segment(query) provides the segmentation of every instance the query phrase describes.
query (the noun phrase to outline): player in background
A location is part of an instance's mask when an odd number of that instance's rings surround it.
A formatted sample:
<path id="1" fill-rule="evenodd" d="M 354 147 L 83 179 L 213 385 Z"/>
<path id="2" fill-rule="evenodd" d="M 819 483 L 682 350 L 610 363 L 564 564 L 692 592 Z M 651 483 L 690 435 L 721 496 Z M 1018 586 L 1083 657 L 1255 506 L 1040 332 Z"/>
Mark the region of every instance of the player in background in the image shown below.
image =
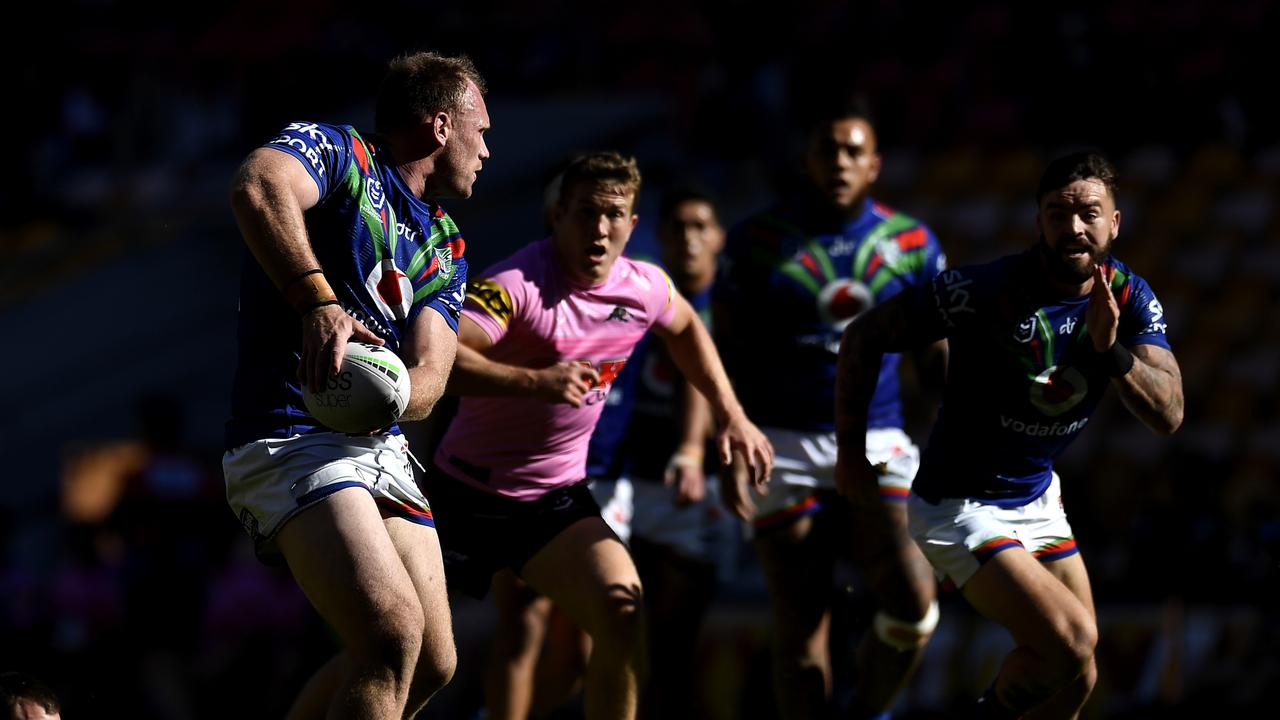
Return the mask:
<path id="1" fill-rule="evenodd" d="M 718 556 L 730 528 L 716 489 L 705 482 L 704 466 L 714 469 L 714 452 L 707 458 L 706 447 L 714 430 L 708 401 L 682 377 L 662 345 L 646 334 L 612 384 L 588 447 L 586 473 L 606 523 L 629 545 L 646 592 L 650 614 L 649 637 L 651 676 L 638 704 L 640 718 L 681 718 L 696 712 L 696 651 L 699 627 L 716 589 Z M 547 716 L 576 693 L 591 642 L 552 604 L 505 571 L 497 574 L 492 588 L 500 611 L 486 689 L 486 706 L 490 720 Z M 665 192 L 659 204 L 658 239 L 662 265 L 704 323 L 709 322 L 710 290 L 725 235 L 710 196 L 689 187 Z"/>
<path id="2" fill-rule="evenodd" d="M 665 347 L 647 338 L 640 343 L 623 375 L 632 378 L 622 384 L 630 394 L 623 398 L 626 425 L 613 452 L 601 452 L 596 463 L 589 453 L 588 472 L 594 477 L 617 477 L 628 484 L 631 494 L 630 547 L 647 593 L 650 621 L 651 676 L 640 702 L 640 717 L 651 719 L 693 717 L 696 710 L 696 650 L 702 621 L 716 591 L 718 558 L 731 526 L 720 503 L 718 488 L 706 484 L 706 473 L 715 471 L 716 463 L 707 463 L 706 450 L 713 425 L 708 401 L 679 373 Z M 725 235 L 711 197 L 697 190 L 686 188 L 669 191 L 660 199 L 657 235 L 663 268 L 705 323 L 710 323 L 710 293 Z M 592 439 L 593 451 L 601 438 L 600 426 Z"/>
<path id="3" fill-rule="evenodd" d="M 910 674 L 939 618 L 934 583 L 928 565 L 907 536 L 905 502 L 918 462 L 918 450 L 903 430 L 898 354 L 886 354 L 877 366 L 880 381 L 867 425 L 866 453 L 875 470 L 892 533 L 871 533 L 851 520 L 849 504 L 836 494 L 835 375 L 841 332 L 854 317 L 911 287 L 926 285 L 946 263 L 940 245 L 927 226 L 869 197 L 881 166 L 874 126 L 864 105 L 855 100 L 822 109 L 810 126 L 805 157 L 807 182 L 774 206 L 746 220 L 731 233 L 714 293 L 716 336 L 730 374 L 749 414 L 758 421 L 778 453 L 773 478 L 765 495 L 751 493 L 738 474 L 722 474 L 723 499 L 736 514 L 751 522 L 770 597 L 774 626 L 774 684 L 780 717 L 799 720 L 826 717 L 832 712 L 831 619 L 835 562 L 851 554 L 878 601 L 878 612 L 858 651 L 858 676 L 851 717 L 885 716 Z"/>
<path id="4" fill-rule="evenodd" d="M 593 647 L 586 673 L 586 713 L 589 718 L 633 718 L 646 667 L 642 587 L 630 554 L 605 523 L 584 481 L 587 445 L 610 385 L 638 341 L 650 328 L 666 343 L 684 373 L 708 397 L 720 430 L 716 443 L 723 463 L 738 454 L 755 481 L 764 481 L 773 462 L 770 445 L 741 410 L 706 329 L 657 266 L 620 257 L 638 218 L 634 211 L 641 180 L 634 161 L 612 153 L 596 153 L 576 159 L 566 168 L 549 238 L 525 247 L 472 283 L 460 330 L 461 346 L 448 391 L 463 395 L 457 415 L 438 448 L 426 488 L 440 511 L 441 534 L 451 586 L 474 595 L 484 595 L 496 571 L 509 567 L 538 593 L 547 596 L 592 637 Z"/>
<path id="5" fill-rule="evenodd" d="M 468 197 L 488 152 L 483 135 L 489 126 L 483 80 L 469 60 L 423 52 L 393 59 L 377 94 L 374 137 L 347 126 L 295 121 L 245 160 L 232 183 L 232 208 L 251 255 L 244 265 L 239 312 L 239 357 L 223 462 L 229 503 L 264 557 L 281 555 L 309 600 L 342 641 L 342 652 L 317 672 L 294 704 L 289 717 L 399 718 L 412 715 L 452 677 L 456 661 L 442 562 L 430 506 L 414 482 L 406 444 L 396 425 L 365 437 L 329 432 L 305 413 L 301 388 L 322 386 L 338 373 L 348 339 L 390 346 L 410 367 L 412 394 L 403 420 L 426 418 L 441 394 L 455 358 L 457 325 L 467 273 L 462 235 L 436 200 Z"/>
<path id="6" fill-rule="evenodd" d="M 1027 251 L 986 264 L 946 271 L 929 286 L 906 293 L 858 318 L 844 333 L 837 383 L 841 486 L 867 517 L 881 514 L 875 496 L 877 472 L 864 459 L 864 437 L 882 356 L 948 338 L 950 361 L 943 402 L 909 500 L 911 533 L 940 576 L 960 587 L 969 604 L 1010 631 L 1016 643 L 979 705 L 979 717 L 1075 717 L 1091 692 L 1097 673 L 1094 657 L 1097 629 L 1089 579 L 1064 510 L 1062 489 L 1052 461 L 1081 433 L 1109 385 L 1115 388 L 1128 410 L 1158 434 L 1174 433 L 1183 419 L 1181 370 L 1168 346 L 1163 310 L 1147 282 L 1109 253 L 1120 228 L 1115 169 L 1101 155 L 1081 153 L 1060 158 L 1047 165 L 1036 192 L 1039 242 Z"/>

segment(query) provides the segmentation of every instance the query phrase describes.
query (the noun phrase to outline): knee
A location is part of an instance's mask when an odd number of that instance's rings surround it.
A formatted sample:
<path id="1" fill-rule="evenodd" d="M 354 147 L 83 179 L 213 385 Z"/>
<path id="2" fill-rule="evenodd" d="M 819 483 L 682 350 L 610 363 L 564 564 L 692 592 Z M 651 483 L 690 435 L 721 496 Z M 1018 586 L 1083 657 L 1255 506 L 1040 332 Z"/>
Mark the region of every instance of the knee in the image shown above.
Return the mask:
<path id="1" fill-rule="evenodd" d="M 642 589 L 638 583 L 630 586 L 614 586 L 606 593 L 601 623 L 592 639 L 599 651 L 636 655 L 643 649 L 644 616 L 644 601 Z"/>
<path id="2" fill-rule="evenodd" d="M 446 686 L 454 677 L 457 667 L 456 647 L 451 637 L 445 638 L 425 637 L 422 642 L 422 649 L 419 656 L 413 679 L 413 694 L 425 700 Z"/>
<path id="3" fill-rule="evenodd" d="M 1098 638 L 1096 622 L 1092 617 L 1082 613 L 1082 616 L 1069 618 L 1059 624 L 1055 633 L 1055 644 L 1048 659 L 1065 680 L 1070 681 L 1091 674 L 1095 676 L 1094 655 Z"/>
<path id="4" fill-rule="evenodd" d="M 354 663 L 368 670 L 386 672 L 399 680 L 408 680 L 415 671 L 422 646 L 425 621 L 422 609 L 416 598 L 410 598 L 409 601 L 380 609 L 368 632 L 349 645 L 348 650 Z"/>

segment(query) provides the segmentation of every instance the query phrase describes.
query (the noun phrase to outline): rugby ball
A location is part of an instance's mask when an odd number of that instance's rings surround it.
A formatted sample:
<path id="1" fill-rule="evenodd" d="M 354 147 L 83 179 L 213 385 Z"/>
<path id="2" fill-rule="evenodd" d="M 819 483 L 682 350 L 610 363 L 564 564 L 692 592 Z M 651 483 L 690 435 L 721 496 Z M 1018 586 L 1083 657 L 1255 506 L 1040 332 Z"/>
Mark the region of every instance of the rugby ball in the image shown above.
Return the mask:
<path id="1" fill-rule="evenodd" d="M 410 397 L 410 383 L 407 369 L 399 357 L 386 347 L 357 342 L 348 342 L 340 371 L 328 381 L 327 386 L 314 390 L 303 387 L 304 404 L 309 414 L 320 423 L 335 431 L 347 433 L 365 433 L 389 427 L 403 414 Z"/>

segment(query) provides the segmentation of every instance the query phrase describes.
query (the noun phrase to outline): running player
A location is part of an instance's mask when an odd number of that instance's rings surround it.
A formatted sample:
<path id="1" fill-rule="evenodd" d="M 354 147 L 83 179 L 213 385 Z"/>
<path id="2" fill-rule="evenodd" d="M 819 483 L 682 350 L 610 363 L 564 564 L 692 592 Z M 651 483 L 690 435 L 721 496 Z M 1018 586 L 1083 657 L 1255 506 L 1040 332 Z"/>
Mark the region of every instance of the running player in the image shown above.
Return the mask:
<path id="1" fill-rule="evenodd" d="M 928 227 L 868 196 L 881 168 L 874 127 L 864 106 L 855 101 L 824 112 L 811 127 L 806 154 L 808 184 L 793 196 L 749 219 L 730 234 L 722 276 L 715 285 L 715 331 L 729 371 L 750 415 L 758 420 L 778 452 L 774 478 L 767 495 L 753 497 L 737 475 L 721 474 L 724 499 L 738 515 L 751 521 L 768 588 L 774 620 L 774 683 L 780 717 L 798 720 L 826 717 L 833 690 L 829 640 L 836 556 L 853 552 L 878 601 L 879 611 L 861 645 L 854 716 L 877 716 L 890 709 L 936 624 L 939 615 L 928 565 L 907 536 L 905 501 L 918 461 L 918 450 L 904 431 L 896 354 L 886 355 L 877 367 L 880 380 L 867 427 L 866 448 L 895 530 L 893 534 L 866 533 L 849 519 L 849 506 L 835 494 L 836 441 L 833 411 L 835 371 L 841 331 L 856 315 L 912 286 L 925 285 L 946 263 L 938 243 Z"/>
<path id="2" fill-rule="evenodd" d="M 620 257 L 638 218 L 633 212 L 641 181 L 634 161 L 612 153 L 596 153 L 577 159 L 565 169 L 551 237 L 524 248 L 474 281 L 460 327 L 461 346 L 448 391 L 463 395 L 457 415 L 438 448 L 426 487 L 437 508 L 451 586 L 482 596 L 496 571 L 510 567 L 537 592 L 547 596 L 593 638 L 586 680 L 586 711 L 589 718 L 633 718 L 644 669 L 643 590 L 628 551 L 604 522 L 584 481 L 587 444 L 611 383 L 644 333 L 651 328 L 667 345 L 680 368 L 709 400 L 720 429 L 718 451 L 726 464 L 733 452 L 742 458 L 755 482 L 764 482 L 773 461 L 768 441 L 747 419 L 730 386 L 705 326 L 657 266 Z"/>
<path id="3" fill-rule="evenodd" d="M 489 127 L 483 81 L 469 60 L 421 52 L 393 60 L 377 97 L 374 138 L 349 127 L 297 121 L 245 160 L 234 181 L 231 206 L 252 257 L 245 261 L 239 313 L 239 355 L 224 460 L 228 502 L 264 557 L 282 556 L 310 601 L 341 639 L 344 651 L 316 673 L 292 708 L 290 717 L 398 718 L 412 715 L 453 676 L 456 659 L 441 558 L 430 507 L 414 482 L 406 444 L 397 426 L 363 436 L 330 432 L 305 413 L 300 386 L 321 387 L 339 371 L 348 339 L 390 346 L 410 367 L 412 394 L 403 420 L 426 418 L 441 394 L 455 357 L 457 324 L 467 273 L 462 236 L 435 199 L 469 197 L 478 172 L 489 155 L 482 133 Z"/>
<path id="4" fill-rule="evenodd" d="M 1174 432 L 1183 420 L 1181 372 L 1167 342 L 1164 311 L 1147 283 L 1109 253 L 1120 227 L 1115 170 L 1103 156 L 1081 153 L 1059 158 L 1048 165 L 1037 188 L 1039 243 L 1028 251 L 987 264 L 943 272 L 929 287 L 903 295 L 859 318 L 846 330 L 841 349 L 837 390 L 841 486 L 868 515 L 876 514 L 874 469 L 864 460 L 863 438 L 883 353 L 903 350 L 946 337 L 950 344 L 950 362 L 943 402 L 909 500 L 910 530 L 940 576 L 955 584 L 974 607 L 1009 630 L 1017 644 L 979 705 L 981 717 L 1016 717 L 1032 711 L 1043 717 L 1076 717 L 1095 682 L 1096 620 L 1088 576 L 1069 524 L 1053 459 L 1081 433 L 1108 386 L 1115 387 L 1128 410 L 1160 435 Z"/>

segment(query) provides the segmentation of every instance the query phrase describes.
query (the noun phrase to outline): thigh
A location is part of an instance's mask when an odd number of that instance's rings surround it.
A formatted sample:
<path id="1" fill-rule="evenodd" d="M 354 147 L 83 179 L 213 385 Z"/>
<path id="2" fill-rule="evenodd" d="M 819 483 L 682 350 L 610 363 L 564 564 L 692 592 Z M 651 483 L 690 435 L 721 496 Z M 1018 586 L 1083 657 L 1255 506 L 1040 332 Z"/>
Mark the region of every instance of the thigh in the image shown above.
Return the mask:
<path id="1" fill-rule="evenodd" d="M 1057 638 L 1075 636 L 1073 629 L 1093 623 L 1093 611 L 1057 577 L 1020 546 L 1014 546 L 990 557 L 961 588 L 965 597 L 975 609 L 1008 629 L 1018 644 L 1042 647 L 1055 643 Z"/>
<path id="2" fill-rule="evenodd" d="M 830 606 L 835 553 L 820 527 L 828 518 L 823 515 L 801 517 L 786 525 L 757 535 L 753 542 L 764 574 L 779 636 L 784 638 L 796 635 L 807 637 L 818 629 Z"/>
<path id="3" fill-rule="evenodd" d="M 594 635 L 606 625 L 619 607 L 639 608 L 642 600 L 642 590 L 639 576 L 628 550 L 599 516 L 581 519 L 564 529 L 546 544 L 522 566 L 521 575 L 535 590 L 547 596 L 585 630 Z"/>
<path id="4" fill-rule="evenodd" d="M 364 642 L 371 626 L 403 617 L 406 612 L 419 613 L 420 603 L 409 573 L 383 523 L 382 517 L 370 493 L 364 487 L 348 487 L 336 491 L 292 516 L 279 532 L 277 542 L 297 582 L 321 616 L 330 623 L 348 646 Z"/>
<path id="5" fill-rule="evenodd" d="M 1081 555 L 1077 553 L 1062 559 L 1049 562 L 1042 561 L 1043 567 L 1071 591 L 1085 607 L 1091 616 L 1096 617 L 1096 612 L 1091 590 L 1091 585 L 1087 570 Z"/>

